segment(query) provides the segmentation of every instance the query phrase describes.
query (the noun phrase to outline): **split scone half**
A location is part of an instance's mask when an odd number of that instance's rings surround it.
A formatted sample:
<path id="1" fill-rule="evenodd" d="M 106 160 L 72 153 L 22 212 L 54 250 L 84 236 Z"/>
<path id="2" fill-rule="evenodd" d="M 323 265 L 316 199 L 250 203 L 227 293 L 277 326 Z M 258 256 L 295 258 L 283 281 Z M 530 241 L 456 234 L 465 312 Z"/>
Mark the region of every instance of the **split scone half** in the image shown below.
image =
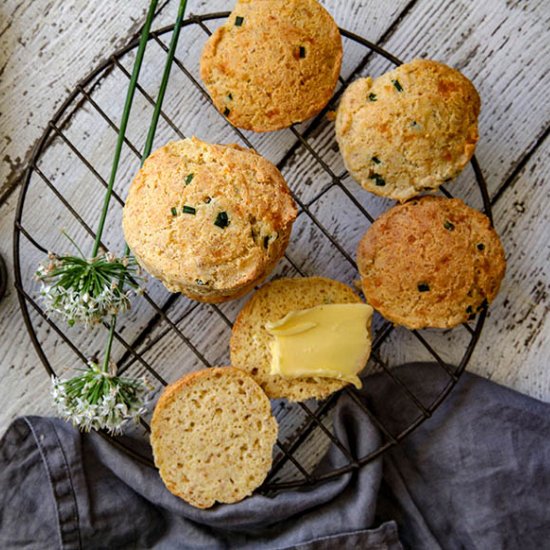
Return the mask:
<path id="1" fill-rule="evenodd" d="M 240 312 L 233 327 L 230 343 L 231 361 L 250 374 L 263 389 L 270 398 L 285 398 L 291 401 L 304 401 L 308 399 L 323 399 L 351 383 L 360 386 L 359 373 L 366 365 L 370 353 L 372 308 L 364 303 L 352 289 L 341 282 L 321 277 L 305 277 L 301 278 L 284 278 L 271 281 L 258 290 L 245 305 Z M 300 376 L 293 376 L 292 371 L 299 372 Z M 311 368 L 303 369 L 307 363 Z"/>
<path id="2" fill-rule="evenodd" d="M 271 467 L 273 446 L 277 437 L 278 425 L 272 414 L 269 400 L 257 383 L 243 371 L 232 367 L 223 367 L 203 370 L 189 374 L 166 388 L 156 405 L 151 426 L 151 441 L 156 465 L 168 490 L 197 508 L 210 508 L 216 503 L 235 503 L 250 495 L 265 479 Z"/>

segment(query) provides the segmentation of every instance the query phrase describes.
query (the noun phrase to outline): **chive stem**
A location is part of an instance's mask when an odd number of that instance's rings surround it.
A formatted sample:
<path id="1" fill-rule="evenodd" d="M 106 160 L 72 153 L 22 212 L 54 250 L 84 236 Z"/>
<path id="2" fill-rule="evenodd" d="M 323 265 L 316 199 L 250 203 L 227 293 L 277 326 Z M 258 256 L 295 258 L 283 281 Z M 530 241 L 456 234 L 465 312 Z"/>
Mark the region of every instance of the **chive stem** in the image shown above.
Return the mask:
<path id="1" fill-rule="evenodd" d="M 214 225 L 223 229 L 229 226 L 230 224 L 229 218 L 227 213 L 225 211 L 223 212 L 218 213 L 216 220 L 214 221 Z"/>
<path id="2" fill-rule="evenodd" d="M 398 92 L 403 92 L 403 88 L 400 83 L 399 80 L 395 79 L 397 80 L 392 80 L 392 82 L 394 86 Z"/>
<path id="3" fill-rule="evenodd" d="M 131 109 L 145 50 L 149 39 L 150 31 L 158 0 L 151 0 L 146 21 L 141 34 L 138 50 L 127 94 L 116 147 L 114 160 L 94 245 L 92 257 L 96 256 L 99 248 L 118 167 Z M 141 159 L 141 167 L 151 152 L 165 94 L 186 9 L 187 0 L 180 0 L 178 12 L 165 64 L 163 75 L 150 125 Z M 116 326 L 117 316 L 113 314 L 103 362 L 103 369 L 107 372 L 109 363 Z M 124 255 L 128 256 L 130 249 L 126 243 Z M 120 283 L 121 290 L 124 283 L 122 279 Z"/>
<path id="4" fill-rule="evenodd" d="M 455 228 L 455 226 L 451 221 L 447 220 L 444 223 L 444 228 L 449 231 L 453 231 Z"/>
<path id="5" fill-rule="evenodd" d="M 92 251 L 92 257 L 96 256 L 99 250 L 103 231 L 111 198 L 115 180 L 119 165 L 122 148 L 125 136 L 137 83 L 141 68 L 145 51 L 148 41 L 151 26 L 154 18 L 158 0 L 151 0 L 145 24 L 142 31 L 134 65 L 127 93 L 113 160 L 112 166 L 99 223 Z"/>
<path id="6" fill-rule="evenodd" d="M 102 367 L 103 372 L 108 372 L 109 368 L 109 364 L 114 336 L 116 327 L 117 318 L 114 314 L 111 318 L 109 330 L 109 335 L 107 341 Z"/>
<path id="7" fill-rule="evenodd" d="M 375 180 L 375 185 L 381 187 L 385 186 L 386 184 L 385 180 L 380 174 L 376 173 L 375 173 L 368 177 L 371 179 Z"/>

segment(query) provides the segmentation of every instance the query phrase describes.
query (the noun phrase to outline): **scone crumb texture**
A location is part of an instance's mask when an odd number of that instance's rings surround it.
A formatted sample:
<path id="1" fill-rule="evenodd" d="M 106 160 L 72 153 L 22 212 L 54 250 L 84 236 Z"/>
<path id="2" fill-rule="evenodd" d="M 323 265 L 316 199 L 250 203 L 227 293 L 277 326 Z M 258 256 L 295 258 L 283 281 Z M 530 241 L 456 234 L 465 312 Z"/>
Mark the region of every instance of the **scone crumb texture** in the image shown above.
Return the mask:
<path id="1" fill-rule="evenodd" d="M 271 413 L 270 403 L 266 395 L 250 376 L 237 368 L 223 367 L 203 370 L 186 376 L 165 389 L 155 409 L 151 427 L 151 440 L 156 465 L 165 484 L 170 492 L 198 508 L 208 508 L 217 503 L 235 503 L 250 495 L 264 480 L 271 467 L 273 446 L 277 437 L 277 423 Z"/>

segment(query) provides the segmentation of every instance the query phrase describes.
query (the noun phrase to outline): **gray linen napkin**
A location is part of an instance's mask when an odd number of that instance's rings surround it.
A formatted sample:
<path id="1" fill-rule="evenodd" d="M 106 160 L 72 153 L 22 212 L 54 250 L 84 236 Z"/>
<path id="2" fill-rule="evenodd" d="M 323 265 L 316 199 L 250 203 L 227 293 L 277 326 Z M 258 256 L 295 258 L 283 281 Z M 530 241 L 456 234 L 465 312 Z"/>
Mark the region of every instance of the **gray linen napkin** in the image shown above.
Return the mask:
<path id="1" fill-rule="evenodd" d="M 58 420 L 30 417 L 16 420 L 0 443 L 0 548 L 209 548 L 330 549 L 346 548 L 401 549 L 397 531 L 406 548 L 544 548 L 550 538 L 549 496 L 550 480 L 550 407 L 467 373 L 438 411 L 399 446 L 384 456 L 384 474 L 379 460 L 354 473 L 307 490 L 283 493 L 271 498 L 258 495 L 232 506 L 218 506 L 206 511 L 196 510 L 167 492 L 154 469 L 135 462 L 95 434 L 83 435 Z M 335 431 L 360 457 L 378 446 L 380 435 L 349 397 L 340 397 L 335 416 Z M 408 403 L 398 386 L 379 375 L 367 379 L 363 397 L 395 434 L 404 426 Z M 430 403 L 444 382 L 439 369 L 428 365 L 409 365 L 396 371 L 426 405 Z M 338 449 L 331 448 L 321 468 L 331 468 L 343 459 Z"/>

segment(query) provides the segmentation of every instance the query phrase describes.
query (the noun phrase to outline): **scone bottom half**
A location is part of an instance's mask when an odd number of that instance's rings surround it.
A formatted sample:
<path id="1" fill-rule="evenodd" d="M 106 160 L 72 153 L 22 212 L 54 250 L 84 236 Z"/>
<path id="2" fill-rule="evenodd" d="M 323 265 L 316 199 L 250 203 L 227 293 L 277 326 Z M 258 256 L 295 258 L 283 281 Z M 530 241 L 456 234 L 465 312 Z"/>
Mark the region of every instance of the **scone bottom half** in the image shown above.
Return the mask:
<path id="1" fill-rule="evenodd" d="M 426 191 L 435 191 L 444 183 L 450 182 L 459 175 L 473 156 L 478 138 L 478 118 L 480 110 L 480 98 L 473 84 L 457 70 L 432 60 L 416 59 L 374 79 L 362 78 L 355 81 L 346 89 L 338 109 L 336 119 L 336 136 L 345 165 L 353 178 L 365 189 L 377 195 L 404 202 Z"/>
<path id="2" fill-rule="evenodd" d="M 235 367 L 218 367 L 195 372 L 187 375 L 167 387 L 156 405 L 151 425 L 151 440 L 155 462 L 163 481 L 170 492 L 194 506 L 203 509 L 210 508 L 217 503 L 236 503 L 249 496 L 262 484 L 271 468 L 273 447 L 277 439 L 278 425 L 272 414 L 270 403 L 265 394 L 249 375 Z"/>
<path id="3" fill-rule="evenodd" d="M 504 276 L 506 265 L 505 254 L 499 237 L 486 216 L 458 199 L 425 196 L 391 208 L 376 220 L 363 237 L 358 247 L 357 260 L 366 301 L 388 320 L 411 329 L 434 328 L 450 328 L 472 320 L 496 298 Z"/>
<path id="4" fill-rule="evenodd" d="M 349 384 L 349 380 L 327 377 L 307 376 L 287 378 L 278 374 L 272 374 L 272 350 L 273 338 L 268 329 L 269 324 L 280 321 L 291 312 L 298 312 L 324 305 L 337 304 L 365 304 L 351 288 L 341 282 L 321 277 L 305 277 L 303 278 L 282 278 L 268 282 L 255 292 L 241 310 L 233 326 L 230 343 L 231 362 L 237 365 L 251 375 L 271 399 L 285 398 L 290 401 L 299 402 L 311 399 L 324 399 Z M 370 352 L 370 324 L 371 310 L 368 320 L 368 352 Z"/>
<path id="5" fill-rule="evenodd" d="M 123 213 L 123 227 L 126 240 L 136 258 L 149 274 L 157 278 L 172 292 L 179 292 L 195 300 L 214 303 L 235 299 L 246 293 L 268 276 L 284 253 L 289 240 L 297 209 L 284 178 L 275 166 L 256 152 L 234 145 L 209 144 L 196 138 L 189 138 L 181 141 L 171 142 L 157 150 L 147 159 L 131 185 Z"/>

